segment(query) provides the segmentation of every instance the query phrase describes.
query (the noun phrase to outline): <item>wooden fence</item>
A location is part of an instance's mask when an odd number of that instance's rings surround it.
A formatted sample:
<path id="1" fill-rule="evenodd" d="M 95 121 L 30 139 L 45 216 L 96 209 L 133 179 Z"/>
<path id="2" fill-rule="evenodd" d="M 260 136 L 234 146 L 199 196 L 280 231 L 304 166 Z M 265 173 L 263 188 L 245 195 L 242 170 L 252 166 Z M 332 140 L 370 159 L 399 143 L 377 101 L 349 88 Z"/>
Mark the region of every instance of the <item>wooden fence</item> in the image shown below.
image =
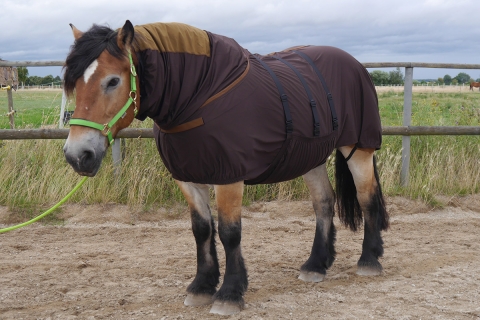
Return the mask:
<path id="1" fill-rule="evenodd" d="M 413 68 L 431 68 L 454 69 L 480 69 L 480 64 L 461 64 L 439 63 L 393 62 L 372 62 L 363 64 L 365 68 L 393 68 L 400 67 L 405 68 L 404 91 L 403 126 L 399 127 L 384 127 L 381 132 L 385 135 L 402 135 L 402 164 L 400 181 L 403 186 L 407 186 L 409 178 L 410 154 L 410 135 L 480 135 L 480 127 L 435 127 L 411 126 L 412 102 L 413 72 Z M 37 130 L 0 130 L 0 140 L 15 139 L 65 139 L 68 135 L 68 129 L 39 129 Z M 23 66 L 27 67 L 46 66 L 64 66 L 64 61 L 0 61 L 0 67 L 18 67 Z M 151 129 L 125 129 L 119 132 L 117 138 L 153 138 L 153 133 Z M 120 148 L 121 143 L 115 143 L 112 149 L 114 159 L 114 163 L 119 163 L 121 155 Z M 62 111 L 60 117 L 60 123 L 63 124 Z"/>

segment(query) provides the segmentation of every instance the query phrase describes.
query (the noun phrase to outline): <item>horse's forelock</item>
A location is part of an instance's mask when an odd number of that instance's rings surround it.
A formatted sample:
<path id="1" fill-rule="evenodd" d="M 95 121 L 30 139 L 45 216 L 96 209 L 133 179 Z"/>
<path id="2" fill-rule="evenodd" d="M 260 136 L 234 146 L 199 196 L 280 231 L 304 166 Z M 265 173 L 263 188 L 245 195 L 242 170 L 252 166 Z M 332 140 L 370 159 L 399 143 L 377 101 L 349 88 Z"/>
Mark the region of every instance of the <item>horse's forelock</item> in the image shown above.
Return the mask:
<path id="1" fill-rule="evenodd" d="M 78 39 L 74 43 L 71 47 L 64 66 L 64 89 L 67 95 L 72 95 L 76 81 L 83 75 L 90 64 L 99 57 L 102 52 L 106 49 L 113 57 L 120 58 L 125 55 L 117 44 L 117 32 L 106 26 L 94 25 Z"/>

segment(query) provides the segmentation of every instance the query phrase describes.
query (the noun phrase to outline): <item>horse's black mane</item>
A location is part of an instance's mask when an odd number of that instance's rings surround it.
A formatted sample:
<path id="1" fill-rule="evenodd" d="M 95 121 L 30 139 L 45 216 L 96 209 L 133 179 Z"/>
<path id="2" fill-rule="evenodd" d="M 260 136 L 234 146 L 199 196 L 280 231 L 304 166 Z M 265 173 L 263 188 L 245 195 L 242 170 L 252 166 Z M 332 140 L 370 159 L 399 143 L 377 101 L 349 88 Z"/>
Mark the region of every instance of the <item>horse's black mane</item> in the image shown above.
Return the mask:
<path id="1" fill-rule="evenodd" d="M 64 66 L 65 71 L 64 76 L 64 89 L 68 96 L 74 91 L 76 81 L 82 76 L 87 68 L 105 49 L 113 56 L 120 59 L 125 55 L 117 44 L 117 32 L 108 27 L 95 24 L 78 39 L 74 43 L 71 47 Z"/>

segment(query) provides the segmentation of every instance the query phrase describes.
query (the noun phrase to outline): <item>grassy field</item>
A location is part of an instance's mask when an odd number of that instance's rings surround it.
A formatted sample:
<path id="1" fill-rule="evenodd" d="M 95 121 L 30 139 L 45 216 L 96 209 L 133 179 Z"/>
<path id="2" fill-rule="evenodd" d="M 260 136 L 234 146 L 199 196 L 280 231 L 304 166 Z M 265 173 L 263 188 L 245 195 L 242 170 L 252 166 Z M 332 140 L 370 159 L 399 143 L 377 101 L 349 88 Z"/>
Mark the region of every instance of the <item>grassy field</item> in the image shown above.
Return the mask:
<path id="1" fill-rule="evenodd" d="M 380 175 L 384 191 L 388 195 L 399 195 L 422 199 L 433 205 L 441 205 L 435 195 L 464 195 L 480 192 L 480 136 L 422 136 L 412 137 L 412 154 L 409 188 L 403 188 L 399 185 L 401 144 L 401 136 L 384 136 L 383 148 L 377 153 Z M 67 164 L 64 159 L 62 149 L 64 141 L 46 140 L 0 141 L 0 203 L 33 215 L 62 198 L 80 179 Z M 152 139 L 129 139 L 126 143 L 126 158 L 123 162 L 120 177 L 114 177 L 110 153 L 105 160 L 102 169 L 97 177 L 88 180 L 79 192 L 73 197 L 73 201 L 85 203 L 122 203 L 142 206 L 146 209 L 152 206 L 175 204 L 184 200 L 162 163 Z M 424 93 L 414 93 L 412 125 L 441 125 L 450 126 L 461 125 L 480 126 L 480 92 L 428 92 Z M 16 128 L 37 128 L 43 126 L 58 126 L 61 97 L 61 91 L 43 91 L 14 91 L 14 107 L 17 111 Z M 301 178 L 292 181 L 271 185 L 248 186 L 245 190 L 245 204 L 256 201 L 308 199 L 309 194 Z M 386 91 L 379 93 L 380 112 L 384 126 L 396 126 L 402 124 L 403 92 Z M 5 115 L 7 108 L 6 91 L 0 91 L 0 114 Z M 1 116 L 0 129 L 9 128 L 8 117 Z M 143 123 L 136 121 L 134 126 L 151 127 L 150 120 Z M 329 174 L 333 177 L 332 165 Z"/>
<path id="2" fill-rule="evenodd" d="M 15 118 L 15 128 L 37 128 L 42 125 L 59 123 L 59 115 L 62 97 L 62 90 L 20 90 L 12 92 L 13 96 L 14 110 L 16 111 Z M 3 89 L 0 93 L 0 129 L 5 129 L 10 128 L 9 122 L 9 118 L 4 116 L 8 111 L 7 92 Z M 68 107 L 73 108 L 70 104 Z"/>

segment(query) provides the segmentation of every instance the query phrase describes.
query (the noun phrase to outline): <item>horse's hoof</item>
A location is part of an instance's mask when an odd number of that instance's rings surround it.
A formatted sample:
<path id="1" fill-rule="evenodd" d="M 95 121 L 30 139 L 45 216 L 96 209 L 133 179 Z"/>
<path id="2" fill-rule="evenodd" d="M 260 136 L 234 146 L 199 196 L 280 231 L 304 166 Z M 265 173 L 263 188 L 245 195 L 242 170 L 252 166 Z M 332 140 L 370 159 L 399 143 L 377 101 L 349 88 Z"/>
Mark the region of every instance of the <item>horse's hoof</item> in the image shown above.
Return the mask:
<path id="1" fill-rule="evenodd" d="M 360 276 L 378 276 L 382 274 L 383 273 L 383 269 L 380 263 L 379 263 L 375 265 L 358 265 L 358 268 L 356 274 Z"/>
<path id="2" fill-rule="evenodd" d="M 184 302 L 184 305 L 189 306 L 203 306 L 211 304 L 213 303 L 212 295 L 206 294 L 193 294 L 189 293 L 186 298 Z"/>
<path id="3" fill-rule="evenodd" d="M 225 315 L 232 315 L 238 313 L 242 310 L 242 304 L 237 302 L 237 303 L 229 301 L 218 301 L 218 300 L 213 303 L 212 309 L 211 307 L 210 313 L 214 314 Z"/>
<path id="4" fill-rule="evenodd" d="M 307 271 L 300 271 L 299 279 L 304 281 L 307 282 L 322 282 L 324 279 L 325 278 L 325 274 L 317 273 L 319 272 Z"/>

